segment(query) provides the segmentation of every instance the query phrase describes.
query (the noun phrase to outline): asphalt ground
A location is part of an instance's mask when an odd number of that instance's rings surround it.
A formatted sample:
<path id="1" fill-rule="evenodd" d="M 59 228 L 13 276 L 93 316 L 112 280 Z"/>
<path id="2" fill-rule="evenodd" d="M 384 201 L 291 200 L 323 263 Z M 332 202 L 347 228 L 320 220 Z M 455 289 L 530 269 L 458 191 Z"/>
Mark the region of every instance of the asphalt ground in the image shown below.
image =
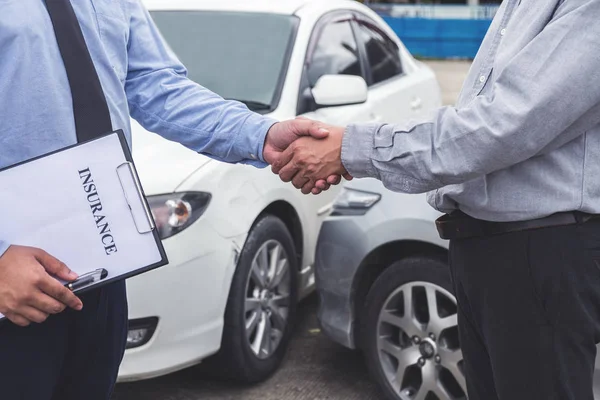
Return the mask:
<path id="1" fill-rule="evenodd" d="M 297 327 L 287 356 L 280 370 L 266 382 L 252 386 L 242 386 L 208 378 L 201 365 L 163 377 L 140 382 L 118 384 L 113 400 L 374 400 L 383 398 L 375 384 L 371 381 L 361 354 L 346 349 L 328 340 L 319 330 L 316 315 L 317 297 L 313 295 L 299 305 Z"/>

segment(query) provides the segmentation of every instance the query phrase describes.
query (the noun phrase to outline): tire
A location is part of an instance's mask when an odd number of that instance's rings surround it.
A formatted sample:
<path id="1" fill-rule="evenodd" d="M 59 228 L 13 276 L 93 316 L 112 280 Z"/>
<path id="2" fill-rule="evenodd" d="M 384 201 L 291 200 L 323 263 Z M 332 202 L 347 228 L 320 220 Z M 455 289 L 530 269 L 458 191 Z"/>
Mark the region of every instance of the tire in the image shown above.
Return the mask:
<path id="1" fill-rule="evenodd" d="M 448 265 L 440 260 L 423 257 L 410 257 L 396 262 L 387 268 L 375 282 L 368 293 L 362 316 L 361 331 L 363 348 L 369 370 L 389 400 L 408 400 L 421 399 L 434 400 L 466 399 L 466 387 L 462 370 L 462 354 L 458 340 L 458 328 L 456 324 L 457 310 Z M 405 300 L 410 292 L 413 318 L 406 318 Z M 427 301 L 435 298 L 435 309 Z"/>
<path id="2" fill-rule="evenodd" d="M 211 361 L 212 366 L 217 366 L 217 374 L 221 377 L 235 380 L 241 383 L 256 383 L 266 380 L 277 370 L 286 354 L 295 321 L 297 300 L 298 270 L 295 247 L 292 237 L 284 223 L 277 216 L 265 215 L 256 222 L 250 233 L 240 256 L 232 282 L 224 319 L 224 328 L 221 348 Z M 276 348 L 268 354 L 260 348 L 257 354 L 251 346 L 251 339 L 257 340 L 260 327 L 263 322 L 258 315 L 267 315 L 263 309 L 257 310 L 258 324 L 253 335 L 247 335 L 246 324 L 254 314 L 246 310 L 247 298 L 252 298 L 251 303 L 255 302 L 254 297 L 256 286 L 252 274 L 253 262 L 261 250 L 267 248 L 267 254 L 273 255 L 273 248 L 277 243 L 280 247 L 279 254 L 287 258 L 288 275 L 282 278 L 282 284 L 289 281 L 289 300 L 286 323 L 280 338 L 273 336 L 272 344 L 278 341 Z M 274 328 L 276 318 L 273 311 L 270 317 L 265 318 L 265 328 L 267 318 Z M 255 300 L 263 306 L 268 300 Z M 285 294 L 273 297 L 283 299 Z"/>

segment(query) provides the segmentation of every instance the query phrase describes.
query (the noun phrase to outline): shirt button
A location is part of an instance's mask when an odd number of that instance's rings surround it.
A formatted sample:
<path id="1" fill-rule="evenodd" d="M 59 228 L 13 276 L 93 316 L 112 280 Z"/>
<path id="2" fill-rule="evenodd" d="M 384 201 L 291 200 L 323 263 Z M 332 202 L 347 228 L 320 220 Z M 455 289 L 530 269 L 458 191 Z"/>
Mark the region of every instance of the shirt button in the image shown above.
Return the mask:
<path id="1" fill-rule="evenodd" d="M 502 29 L 500 33 L 502 37 L 503 36 L 506 34 L 506 29 Z"/>
<path id="2" fill-rule="evenodd" d="M 486 77 L 482 75 L 479 79 L 480 82 L 483 83 L 486 81 Z"/>
<path id="3" fill-rule="evenodd" d="M 251 153 L 249 155 L 251 159 L 256 159 L 256 155 L 255 155 Z"/>

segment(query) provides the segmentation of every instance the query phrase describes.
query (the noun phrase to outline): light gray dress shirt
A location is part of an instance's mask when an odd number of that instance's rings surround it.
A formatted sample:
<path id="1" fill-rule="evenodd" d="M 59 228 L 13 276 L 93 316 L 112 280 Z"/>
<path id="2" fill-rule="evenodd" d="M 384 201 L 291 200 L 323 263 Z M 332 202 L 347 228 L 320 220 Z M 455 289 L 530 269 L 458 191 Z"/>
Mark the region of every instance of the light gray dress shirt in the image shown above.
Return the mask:
<path id="1" fill-rule="evenodd" d="M 469 73 L 456 106 L 441 108 L 427 121 L 414 121 L 399 125 L 354 125 L 347 128 L 342 145 L 342 160 L 349 173 L 356 177 L 376 177 L 392 190 L 411 193 L 429 192 L 428 202 L 443 213 L 459 209 L 476 218 L 493 221 L 516 221 L 540 218 L 557 212 L 577 210 L 600 214 L 600 0 L 504 0 L 494 20 Z"/>

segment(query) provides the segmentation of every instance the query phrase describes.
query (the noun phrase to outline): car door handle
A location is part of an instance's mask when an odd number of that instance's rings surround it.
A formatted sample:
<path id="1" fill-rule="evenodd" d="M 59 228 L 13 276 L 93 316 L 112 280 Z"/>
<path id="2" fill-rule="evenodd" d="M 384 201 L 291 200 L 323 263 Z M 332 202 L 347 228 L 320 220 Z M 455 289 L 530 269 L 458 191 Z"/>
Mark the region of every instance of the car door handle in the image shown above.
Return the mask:
<path id="1" fill-rule="evenodd" d="M 423 104 L 421 98 L 417 97 L 418 98 L 414 98 L 412 102 L 410 104 L 412 110 L 415 111 L 421 109 Z"/>

